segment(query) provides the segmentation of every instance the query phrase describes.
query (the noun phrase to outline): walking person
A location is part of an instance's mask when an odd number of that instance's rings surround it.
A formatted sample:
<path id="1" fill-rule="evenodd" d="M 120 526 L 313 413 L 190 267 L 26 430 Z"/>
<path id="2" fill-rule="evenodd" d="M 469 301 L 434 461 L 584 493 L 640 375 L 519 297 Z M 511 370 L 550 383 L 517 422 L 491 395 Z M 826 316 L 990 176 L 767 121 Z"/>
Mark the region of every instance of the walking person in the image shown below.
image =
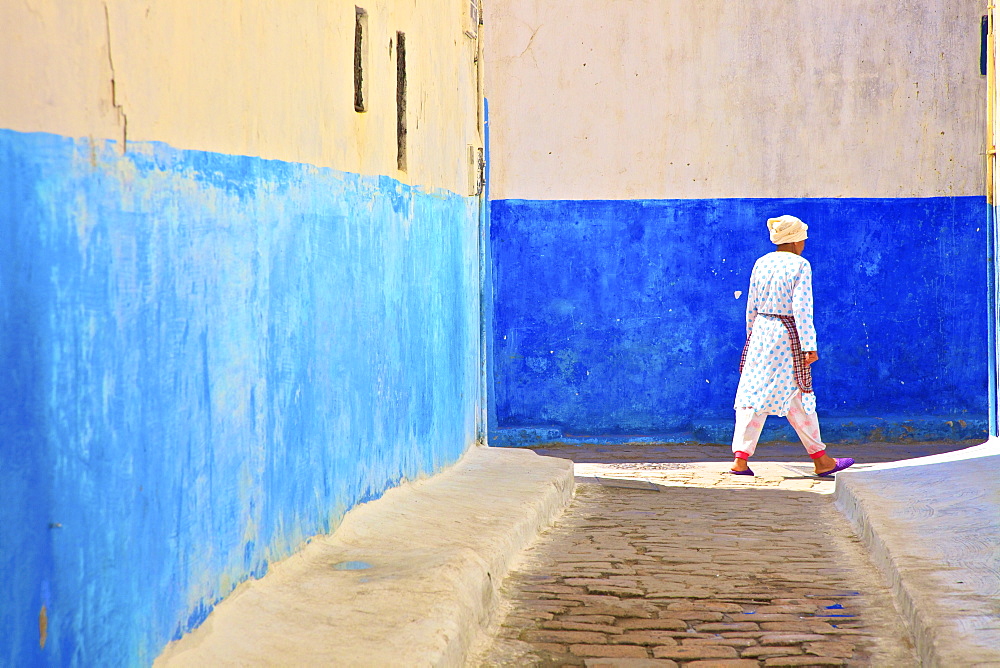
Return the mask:
<path id="1" fill-rule="evenodd" d="M 752 269 L 746 311 L 746 341 L 740 365 L 741 375 L 734 404 L 736 419 L 733 442 L 734 462 L 729 474 L 754 476 L 746 461 L 754 454 L 767 415 L 786 416 L 813 461 L 816 476 L 829 476 L 854 464 L 853 458 L 834 459 L 826 454 L 826 448 L 821 439 L 810 365 L 818 360 L 816 333 L 813 323 L 813 304 L 810 262 L 801 256 L 804 249 L 808 226 L 796 217 L 786 215 L 767 220 L 771 242 L 777 245 L 776 250 L 759 258 Z"/>

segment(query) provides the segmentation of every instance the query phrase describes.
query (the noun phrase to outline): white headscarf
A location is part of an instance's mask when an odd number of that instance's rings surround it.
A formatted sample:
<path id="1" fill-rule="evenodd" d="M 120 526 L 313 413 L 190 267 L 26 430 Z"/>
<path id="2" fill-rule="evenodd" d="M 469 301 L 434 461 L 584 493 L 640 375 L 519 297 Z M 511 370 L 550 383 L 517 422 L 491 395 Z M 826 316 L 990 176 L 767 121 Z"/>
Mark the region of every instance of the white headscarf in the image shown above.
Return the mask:
<path id="1" fill-rule="evenodd" d="M 771 242 L 777 245 L 788 243 L 793 243 L 807 239 L 807 232 L 808 226 L 799 219 L 790 215 L 784 215 L 779 217 L 768 219 L 767 224 L 770 234 L 770 238 Z"/>

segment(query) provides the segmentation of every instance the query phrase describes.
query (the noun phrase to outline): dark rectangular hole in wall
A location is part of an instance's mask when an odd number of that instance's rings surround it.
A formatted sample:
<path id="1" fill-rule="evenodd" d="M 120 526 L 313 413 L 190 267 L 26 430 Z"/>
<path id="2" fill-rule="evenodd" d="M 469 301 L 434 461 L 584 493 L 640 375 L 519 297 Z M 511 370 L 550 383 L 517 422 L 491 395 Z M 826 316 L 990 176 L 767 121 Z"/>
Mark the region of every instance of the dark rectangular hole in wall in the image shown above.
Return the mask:
<path id="1" fill-rule="evenodd" d="M 982 16 L 981 23 L 981 43 L 980 66 L 980 71 L 981 75 L 987 75 L 987 58 L 988 50 L 989 28 L 989 20 L 988 16 Z"/>
<path id="2" fill-rule="evenodd" d="M 356 7 L 355 43 L 354 48 L 354 107 L 357 112 L 362 112 L 366 110 L 365 104 L 364 77 L 364 56 L 367 22 L 367 14 L 363 9 Z"/>
<path id="3" fill-rule="evenodd" d="M 396 32 L 396 55 L 397 75 L 396 79 L 397 87 L 396 93 L 397 109 L 397 163 L 399 171 L 407 171 L 406 142 L 407 129 L 406 124 L 406 63 L 405 34 L 401 32 Z"/>

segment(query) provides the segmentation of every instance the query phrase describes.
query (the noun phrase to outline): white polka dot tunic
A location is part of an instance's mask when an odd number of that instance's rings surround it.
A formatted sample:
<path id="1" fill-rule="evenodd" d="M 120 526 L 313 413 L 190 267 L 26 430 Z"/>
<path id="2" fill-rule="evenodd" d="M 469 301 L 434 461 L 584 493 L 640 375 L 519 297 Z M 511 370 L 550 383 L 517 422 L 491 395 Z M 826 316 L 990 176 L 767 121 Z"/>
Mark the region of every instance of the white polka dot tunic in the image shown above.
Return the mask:
<path id="1" fill-rule="evenodd" d="M 776 251 L 760 257 L 754 265 L 750 281 L 746 313 L 746 327 L 749 340 L 746 353 L 746 359 L 734 402 L 734 409 L 751 409 L 758 413 L 786 416 L 793 397 L 799 390 L 795 377 L 788 330 L 780 320 L 769 315 L 785 315 L 794 317 L 802 351 L 817 351 L 816 333 L 813 323 L 813 305 L 810 263 L 805 258 L 790 252 Z M 807 413 L 815 413 L 816 402 L 814 393 L 801 394 L 803 407 Z"/>

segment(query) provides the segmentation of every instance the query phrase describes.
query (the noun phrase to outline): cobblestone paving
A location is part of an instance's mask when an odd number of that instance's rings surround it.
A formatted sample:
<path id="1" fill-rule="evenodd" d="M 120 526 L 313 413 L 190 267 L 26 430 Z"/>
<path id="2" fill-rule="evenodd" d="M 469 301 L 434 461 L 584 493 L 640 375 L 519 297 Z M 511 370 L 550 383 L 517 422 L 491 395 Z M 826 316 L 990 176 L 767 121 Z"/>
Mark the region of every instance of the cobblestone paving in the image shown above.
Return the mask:
<path id="1" fill-rule="evenodd" d="M 473 655 L 472 666 L 585 666 L 596 668 L 659 666 L 721 667 L 726 666 L 911 666 L 918 664 L 885 586 L 830 497 L 835 482 L 806 475 L 810 464 L 755 463 L 756 478 L 728 477 L 726 463 L 577 463 L 576 498 L 560 519 L 523 556 L 519 567 L 504 583 L 505 602 L 496 634 Z"/>

